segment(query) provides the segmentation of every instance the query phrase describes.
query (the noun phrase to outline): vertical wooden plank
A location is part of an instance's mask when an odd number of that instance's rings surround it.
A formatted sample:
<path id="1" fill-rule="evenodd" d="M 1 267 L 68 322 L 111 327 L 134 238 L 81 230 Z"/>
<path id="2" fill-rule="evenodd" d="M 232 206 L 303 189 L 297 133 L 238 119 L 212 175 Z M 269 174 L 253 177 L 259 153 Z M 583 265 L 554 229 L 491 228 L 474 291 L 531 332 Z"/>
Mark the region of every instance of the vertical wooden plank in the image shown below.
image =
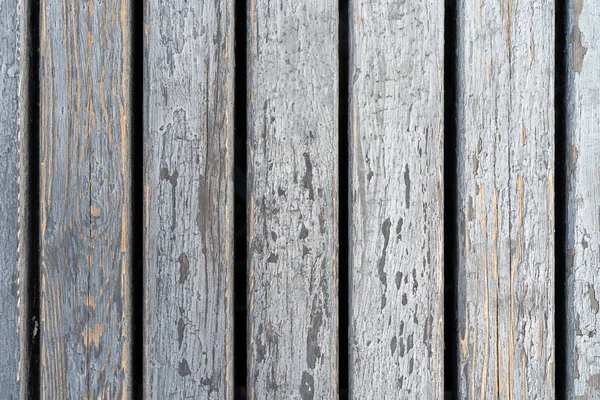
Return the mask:
<path id="1" fill-rule="evenodd" d="M 257 399 L 301 398 L 305 400 L 337 397 L 338 388 L 338 303 L 337 299 L 338 237 L 338 15 L 337 2 L 313 0 L 278 0 L 267 2 L 249 0 L 248 95 L 248 118 L 249 140 L 248 154 L 249 234 L 249 398 Z"/>
<path id="2" fill-rule="evenodd" d="M 145 2 L 145 56 L 144 60 L 145 134 L 145 361 L 145 391 L 147 399 L 194 398 L 212 399 L 233 398 L 232 360 L 232 309 L 233 213 L 233 1 L 176 0 L 166 4 L 159 0 Z"/>
<path id="3" fill-rule="evenodd" d="M 598 335 L 600 324 L 598 299 L 600 295 L 600 279 L 597 274 L 600 260 L 600 210 L 598 206 L 600 193 L 599 169 L 600 165 L 600 83 L 598 76 L 600 69 L 600 50 L 597 45 L 600 39 L 600 4 L 592 1 L 574 0 L 568 2 L 567 117 L 567 191 L 568 224 L 567 229 L 567 359 L 567 398 L 590 399 L 600 397 L 600 339 Z"/>
<path id="4" fill-rule="evenodd" d="M 130 13 L 131 5 L 128 0 L 108 0 L 100 2 L 57 1 L 41 0 L 40 117 L 41 294 L 41 397 L 45 399 L 90 398 L 129 398 L 131 386 L 130 371 L 130 193 L 131 189 L 130 168 Z"/>
<path id="5" fill-rule="evenodd" d="M 422 4 L 413 2 L 352 0 L 350 8 L 350 112 L 351 220 L 350 243 L 350 393 L 353 398 L 384 398 L 390 394 L 401 397 L 443 398 L 443 56 L 444 12 L 443 1 L 436 0 Z"/>
<path id="6" fill-rule="evenodd" d="M 537 2 L 483 0 L 478 2 L 458 2 L 457 104 L 458 158 L 458 203 L 459 265 L 458 287 L 459 349 L 458 371 L 459 398 L 554 398 L 554 2 Z"/>
<path id="7" fill-rule="evenodd" d="M 0 91 L 0 200 L 0 314 L 2 321 L 0 329 L 0 393 L 7 399 L 28 398 L 28 375 L 29 345 L 27 308 L 29 304 L 29 219 L 28 199 L 29 193 L 29 89 L 30 30 L 29 25 L 29 0 L 5 0 L 0 2 Z"/>

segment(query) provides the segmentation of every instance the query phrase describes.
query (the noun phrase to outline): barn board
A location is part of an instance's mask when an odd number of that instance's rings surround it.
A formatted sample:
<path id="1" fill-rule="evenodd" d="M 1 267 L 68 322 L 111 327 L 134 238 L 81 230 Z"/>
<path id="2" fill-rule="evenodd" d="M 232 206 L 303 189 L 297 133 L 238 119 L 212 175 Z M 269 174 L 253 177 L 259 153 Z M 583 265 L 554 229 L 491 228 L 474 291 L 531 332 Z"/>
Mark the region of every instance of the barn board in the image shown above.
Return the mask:
<path id="1" fill-rule="evenodd" d="M 146 399 L 178 398 L 233 399 L 233 325 L 232 294 L 233 236 L 233 0 L 214 2 L 180 0 L 170 2 L 168 8 L 161 0 L 150 0 L 145 3 L 144 88 L 144 170 L 145 202 L 144 219 L 145 355 L 144 362 Z"/>
<path id="2" fill-rule="evenodd" d="M 266 2 L 250 0 L 248 6 L 248 180 L 249 304 L 248 388 L 250 399 L 300 398 L 305 399 L 336 398 L 338 389 L 338 293 L 337 288 L 338 244 L 338 2 L 314 0 L 279 0 Z"/>
<path id="3" fill-rule="evenodd" d="M 600 64 L 600 50 L 597 45 L 600 38 L 600 4 L 592 1 L 575 0 L 568 2 L 567 43 L 568 50 L 566 99 L 567 109 L 567 211 L 566 251 L 567 283 L 566 299 L 567 321 L 567 373 L 566 386 L 568 398 L 587 399 L 600 397 L 600 339 L 597 334 L 600 329 L 598 297 L 600 293 L 600 278 L 597 273 L 600 260 L 600 210 L 598 206 L 600 199 L 600 82 L 599 78 Z"/>
<path id="4" fill-rule="evenodd" d="M 7 399 L 27 398 L 29 394 L 29 364 L 31 336 L 29 313 L 29 302 L 31 289 L 29 285 L 30 268 L 29 249 L 29 155 L 30 132 L 29 91 L 30 47 L 29 0 L 8 0 L 0 2 L 0 75 L 0 284 L 0 315 L 2 319 L 0 331 L 0 391 Z"/>
<path id="5" fill-rule="evenodd" d="M 40 309 L 41 358 L 40 365 L 42 399 L 115 398 L 131 398 L 130 364 L 130 318 L 131 210 L 130 203 L 131 181 L 130 145 L 131 105 L 131 40 L 130 33 L 131 5 L 128 0 L 111 0 L 88 2 L 42 0 L 40 4 L 40 121 L 40 214 L 41 278 Z"/>
<path id="6" fill-rule="evenodd" d="M 554 398 L 554 80 L 554 3 L 545 1 L 528 2 L 483 0 L 476 2 L 458 2 L 457 67 L 458 74 L 457 107 L 458 256 L 458 389 L 460 398 Z"/>
<path id="7" fill-rule="evenodd" d="M 350 5 L 349 139 L 350 177 L 350 235 L 349 390 L 352 398 L 443 398 L 444 361 L 443 322 L 443 203 L 443 169 L 444 1 L 436 0 L 425 3 L 412 2 L 353 0 Z"/>

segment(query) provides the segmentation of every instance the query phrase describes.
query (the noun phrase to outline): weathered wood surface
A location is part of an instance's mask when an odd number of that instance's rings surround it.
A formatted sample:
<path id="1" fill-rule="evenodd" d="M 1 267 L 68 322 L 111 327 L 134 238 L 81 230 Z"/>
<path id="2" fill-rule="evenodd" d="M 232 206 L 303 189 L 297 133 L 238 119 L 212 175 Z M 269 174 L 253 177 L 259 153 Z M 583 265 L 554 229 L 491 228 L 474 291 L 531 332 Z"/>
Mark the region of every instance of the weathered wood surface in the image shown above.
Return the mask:
<path id="1" fill-rule="evenodd" d="M 443 109 L 443 78 L 444 2 L 436 0 L 423 4 L 411 2 L 352 0 L 349 11 L 350 37 L 349 107 L 351 188 L 350 215 L 350 275 L 349 348 L 350 392 L 353 398 L 443 398 Z"/>
<path id="2" fill-rule="evenodd" d="M 300 398 L 305 399 L 336 398 L 338 389 L 338 303 L 337 299 L 338 237 L 338 14 L 337 3 L 315 0 L 280 0 L 268 2 L 250 0 L 248 12 L 248 99 L 249 291 L 249 367 L 248 386 L 250 399 Z"/>
<path id="3" fill-rule="evenodd" d="M 130 6 L 129 0 L 88 2 L 42 0 L 40 6 L 40 181 L 41 279 L 40 308 L 41 358 L 40 365 L 42 399 L 129 398 L 131 389 L 130 368 L 130 217 L 131 213 L 130 126 L 131 105 L 130 96 Z"/>
<path id="4" fill-rule="evenodd" d="M 460 398 L 554 398 L 554 45 L 554 2 L 535 2 L 483 0 L 479 2 L 458 2 L 457 66 L 458 200 L 459 269 L 457 294 L 459 350 L 458 371 Z"/>
<path id="5" fill-rule="evenodd" d="M 232 282 L 233 246 L 233 1 L 174 0 L 167 5 L 162 1 L 150 0 L 145 3 L 144 113 L 145 255 L 145 395 L 152 399 L 177 398 L 195 398 L 212 399 L 233 398 L 233 335 Z"/>
<path id="6" fill-rule="evenodd" d="M 29 53 L 30 28 L 28 24 L 29 0 L 6 0 L 0 2 L 0 94 L 0 279 L 0 392 L 2 397 L 7 399 L 28 398 L 29 352 L 28 308 L 29 290 L 29 212 L 28 206 L 29 182 L 28 176 L 29 148 Z"/>
<path id="7" fill-rule="evenodd" d="M 566 294 L 567 326 L 567 397 L 579 399 L 600 398 L 600 320 L 599 316 L 600 280 L 597 269 L 600 262 L 600 210 L 598 206 L 600 199 L 600 180 L 598 171 L 600 167 L 600 50 L 597 44 L 600 40 L 600 3 L 591 1 L 575 0 L 568 2 L 567 73 L 566 101 L 567 107 L 567 222 L 567 290 Z"/>

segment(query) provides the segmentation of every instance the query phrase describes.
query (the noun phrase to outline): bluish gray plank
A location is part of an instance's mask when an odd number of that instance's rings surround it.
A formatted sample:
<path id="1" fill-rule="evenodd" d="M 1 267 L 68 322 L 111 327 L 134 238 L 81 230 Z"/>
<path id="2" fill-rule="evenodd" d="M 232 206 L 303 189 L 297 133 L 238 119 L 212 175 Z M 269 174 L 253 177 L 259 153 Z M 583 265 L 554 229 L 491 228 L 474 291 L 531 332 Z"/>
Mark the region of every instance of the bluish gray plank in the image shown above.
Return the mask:
<path id="1" fill-rule="evenodd" d="M 600 262 L 600 83 L 599 75 L 600 71 L 600 3 L 588 0 L 574 0 L 568 2 L 568 32 L 567 85 L 566 89 L 567 103 L 567 211 L 567 304 L 567 377 L 566 382 L 567 398 L 582 399 L 600 398 L 600 320 L 599 316 L 600 280 L 597 269 Z"/>
<path id="2" fill-rule="evenodd" d="M 0 93 L 0 314 L 2 321 L 0 325 L 0 392 L 2 397 L 10 399 L 28 398 L 29 354 L 30 333 L 27 309 L 29 305 L 29 198 L 28 164 L 29 160 L 29 67 L 30 53 L 29 0 L 0 0 Z"/>
<path id="3" fill-rule="evenodd" d="M 131 184 L 130 169 L 130 128 L 131 100 L 130 20 L 131 4 L 128 0 L 109 0 L 91 2 L 42 0 L 40 7 L 40 141 L 41 283 L 40 304 L 41 362 L 41 399 L 64 399 L 129 398 L 131 394 L 130 353 L 130 260 L 131 256 L 130 201 Z"/>
<path id="4" fill-rule="evenodd" d="M 249 399 L 299 398 L 304 399 L 335 399 L 338 391 L 338 277 L 338 12 L 337 1 L 303 0 L 277 0 L 269 2 L 250 0 L 248 4 L 248 163 L 249 307 L 249 372 L 248 381 Z"/>
<path id="5" fill-rule="evenodd" d="M 554 57 L 554 1 L 509 1 L 483 0 L 476 2 L 458 2 L 457 65 L 457 118 L 458 254 L 458 361 L 457 365 L 459 398 L 541 399 L 554 398 L 554 324 Z"/>
<path id="6" fill-rule="evenodd" d="M 233 398 L 232 288 L 233 238 L 233 45 L 233 1 L 175 0 L 167 4 L 158 0 L 150 0 L 145 3 L 144 113 L 145 267 L 145 397 L 151 399 L 180 398 L 215 399 Z"/>
<path id="7" fill-rule="evenodd" d="M 443 267 L 443 85 L 444 1 L 438 0 L 425 2 L 352 0 L 349 13 L 350 35 L 350 121 L 350 244 L 349 389 L 351 398 L 416 398 L 443 399 Z"/>

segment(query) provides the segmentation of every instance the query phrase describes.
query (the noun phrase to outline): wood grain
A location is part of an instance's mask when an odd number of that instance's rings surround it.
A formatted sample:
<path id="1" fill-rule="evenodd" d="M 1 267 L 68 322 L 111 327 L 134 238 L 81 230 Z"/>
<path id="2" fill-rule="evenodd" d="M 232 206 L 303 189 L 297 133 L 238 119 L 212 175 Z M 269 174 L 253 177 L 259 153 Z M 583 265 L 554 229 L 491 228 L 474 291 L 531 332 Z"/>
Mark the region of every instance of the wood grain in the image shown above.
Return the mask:
<path id="1" fill-rule="evenodd" d="M 554 98 L 554 2 L 482 1 L 476 2 L 458 2 L 457 66 L 458 200 L 459 269 L 457 290 L 459 351 L 458 372 L 460 398 L 524 398 L 531 399 L 554 398 Z"/>
<path id="2" fill-rule="evenodd" d="M 232 293 L 233 241 L 233 26 L 233 0 L 212 2 L 180 0 L 166 4 L 159 0 L 150 0 L 145 3 L 144 113 L 145 265 L 145 394 L 150 399 L 181 398 L 220 399 L 233 397 L 233 325 Z"/>
<path id="3" fill-rule="evenodd" d="M 0 392 L 5 399 L 29 398 L 29 365 L 31 334 L 28 310 L 30 294 L 29 279 L 31 268 L 29 256 L 29 147 L 30 139 L 29 80 L 30 44 L 29 9 L 30 5 L 28 0 L 6 0 L 0 2 L 0 95 L 0 315 L 2 319 L 0 325 Z"/>
<path id="4" fill-rule="evenodd" d="M 600 83 L 598 76 L 600 69 L 600 50 L 597 46 L 600 36 L 600 4 L 592 1 L 574 0 L 568 2 L 568 45 L 566 98 L 567 102 L 567 222 L 567 327 L 567 398 L 582 399 L 600 398 L 600 339 L 598 335 L 600 328 L 599 308 L 600 282 L 598 267 L 600 260 L 600 232 L 598 226 L 600 219 L 600 179 L 599 175 L 600 161 Z"/>
<path id="5" fill-rule="evenodd" d="M 305 399 L 336 398 L 338 389 L 338 303 L 337 299 L 338 237 L 338 3 L 313 0 L 280 0 L 265 2 L 249 0 L 248 101 L 249 289 L 249 369 L 248 386 L 250 399 L 300 398 Z"/>
<path id="6" fill-rule="evenodd" d="M 130 264 L 131 260 L 130 203 L 131 181 L 130 173 L 131 55 L 130 21 L 131 3 L 127 0 L 107 0 L 100 2 L 54 1 L 42 0 L 40 34 L 40 126 L 41 284 L 40 304 L 41 310 L 41 395 L 43 399 L 129 398 L 131 394 L 130 363 Z"/>
<path id="7" fill-rule="evenodd" d="M 433 1 L 423 5 L 412 2 L 352 0 L 349 13 L 350 33 L 350 180 L 350 319 L 349 323 L 350 381 L 349 390 L 353 398 L 443 398 L 443 81 L 444 1 Z"/>

